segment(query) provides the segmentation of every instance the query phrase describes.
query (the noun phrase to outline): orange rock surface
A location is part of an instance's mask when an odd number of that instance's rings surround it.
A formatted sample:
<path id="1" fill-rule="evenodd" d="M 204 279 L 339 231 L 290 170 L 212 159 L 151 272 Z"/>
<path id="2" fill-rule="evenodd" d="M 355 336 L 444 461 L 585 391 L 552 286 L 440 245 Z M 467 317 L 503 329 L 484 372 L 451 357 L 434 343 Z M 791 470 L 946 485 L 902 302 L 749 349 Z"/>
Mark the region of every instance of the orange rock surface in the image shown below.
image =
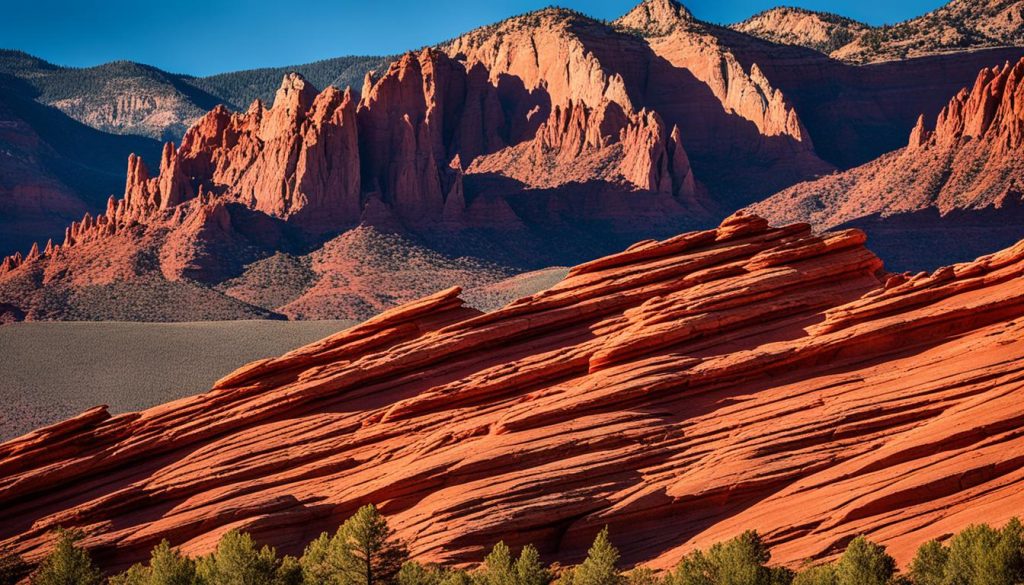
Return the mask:
<path id="1" fill-rule="evenodd" d="M 163 537 L 192 555 L 209 552 L 223 532 L 236 527 L 292 553 L 323 530 L 332 530 L 361 504 L 376 502 L 418 559 L 475 563 L 494 542 L 536 543 L 546 560 L 579 561 L 597 531 L 607 524 L 626 562 L 668 568 L 686 551 L 756 528 L 767 538 L 776 561 L 790 565 L 834 555 L 857 533 L 880 541 L 903 563 L 922 540 L 947 535 L 973 522 L 1001 523 L 1024 505 L 1024 446 L 1018 432 L 1024 411 L 1024 242 L 972 262 L 914 275 L 887 275 L 857 229 L 815 235 L 805 223 L 773 229 L 760 217 L 738 214 L 715 229 L 637 244 L 621 253 L 577 266 L 557 285 L 486 315 L 463 307 L 457 287 L 394 309 L 365 323 L 275 359 L 258 361 L 226 376 L 209 392 L 137 413 L 111 416 L 102 408 L 0 445 L 0 544 L 36 562 L 47 552 L 55 526 L 81 527 L 85 544 L 111 570 L 142 560 Z"/>

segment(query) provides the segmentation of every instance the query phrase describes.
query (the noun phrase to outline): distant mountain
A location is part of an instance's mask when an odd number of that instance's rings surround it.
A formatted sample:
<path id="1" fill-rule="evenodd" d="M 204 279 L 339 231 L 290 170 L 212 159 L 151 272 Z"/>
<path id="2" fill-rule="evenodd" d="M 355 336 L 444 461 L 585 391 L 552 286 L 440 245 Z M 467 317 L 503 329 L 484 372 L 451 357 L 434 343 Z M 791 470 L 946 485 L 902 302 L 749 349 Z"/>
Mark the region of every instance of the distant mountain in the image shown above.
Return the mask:
<path id="1" fill-rule="evenodd" d="M 21 52 L 0 51 L 0 73 L 22 80 L 23 96 L 57 108 L 73 118 L 96 129 L 115 134 L 133 134 L 163 140 L 177 140 L 194 120 L 223 100 L 196 87 L 186 79 L 146 65 L 125 61 L 114 62 L 87 68 L 60 67 Z"/>
<path id="2" fill-rule="evenodd" d="M 1020 46 L 1024 41 L 1024 0 L 951 0 L 948 4 L 924 15 L 890 26 L 872 27 L 837 15 L 785 7 L 771 9 L 732 26 L 736 30 L 775 42 L 809 47 L 841 60 L 853 63 L 867 63 L 991 47 Z"/>
<path id="3" fill-rule="evenodd" d="M 296 70 L 322 86 L 334 85 L 343 89 L 350 85 L 359 90 L 367 70 L 388 66 L 390 57 L 343 57 L 294 66 L 248 70 L 203 77 L 173 74 L 151 66 L 127 61 L 118 61 L 87 68 L 62 67 L 19 51 L 0 50 L 0 73 L 20 80 L 23 96 L 57 108 L 72 118 L 96 129 L 115 134 L 132 134 L 163 140 L 179 140 L 187 128 L 205 112 L 222 103 L 234 109 L 244 109 L 255 99 L 271 100 L 283 74 Z"/>
<path id="4" fill-rule="evenodd" d="M 291 72 L 299 73 L 317 87 L 333 86 L 342 89 L 349 87 L 358 92 L 361 88 L 367 72 L 373 70 L 384 71 L 398 56 L 346 56 L 292 66 L 263 68 L 219 74 L 200 78 L 190 77 L 186 78 L 191 84 L 216 96 L 232 109 L 244 110 L 256 99 L 260 99 L 267 103 L 271 102 L 283 76 Z"/>
<path id="5" fill-rule="evenodd" d="M 367 70 L 388 66 L 389 57 L 341 57 L 298 66 L 241 71 L 202 78 L 171 74 L 151 66 L 121 61 L 88 68 L 61 67 L 20 51 L 0 50 L 0 147 L 7 156 L 0 156 L 0 253 L 26 247 L 35 241 L 62 240 L 66 225 L 87 213 L 101 213 L 109 195 L 123 193 L 125 161 L 132 152 L 152 161 L 159 158 L 161 140 L 180 141 L 186 129 L 209 110 L 220 104 L 243 110 L 256 98 L 271 101 L 284 73 L 299 70 L 324 85 L 360 87 Z"/>
<path id="6" fill-rule="evenodd" d="M 830 54 L 854 41 L 857 37 L 871 29 L 869 25 L 831 13 L 813 11 L 794 7 L 779 7 L 764 11 L 742 22 L 731 26 L 735 30 L 777 43 L 807 47 L 826 54 Z"/>
<path id="7" fill-rule="evenodd" d="M 20 80 L 0 74 L 0 251 L 21 248 L 37 240 L 44 242 L 49 238 L 60 241 L 69 222 L 82 216 L 85 212 L 101 208 L 109 194 L 121 192 L 124 187 L 124 159 L 133 151 L 147 157 L 158 156 L 160 145 L 155 140 L 133 136 L 117 136 L 98 131 L 68 117 L 60 111 L 26 98 Z"/>

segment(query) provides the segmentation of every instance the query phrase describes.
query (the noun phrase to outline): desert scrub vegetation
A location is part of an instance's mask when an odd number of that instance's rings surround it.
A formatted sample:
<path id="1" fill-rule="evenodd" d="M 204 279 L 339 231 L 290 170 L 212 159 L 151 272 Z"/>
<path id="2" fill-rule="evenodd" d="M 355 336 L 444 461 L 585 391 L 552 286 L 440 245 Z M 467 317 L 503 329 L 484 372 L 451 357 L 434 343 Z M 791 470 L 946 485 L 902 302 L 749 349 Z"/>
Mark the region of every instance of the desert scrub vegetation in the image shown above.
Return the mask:
<path id="1" fill-rule="evenodd" d="M 279 556 L 273 547 L 260 545 L 249 535 L 234 529 L 223 535 L 215 551 L 200 558 L 187 557 L 165 540 L 152 549 L 149 564 L 139 564 L 104 580 L 86 549 L 78 545 L 83 535 L 78 531 L 57 530 L 53 551 L 30 574 L 30 567 L 15 555 L 0 555 L 0 585 L 26 582 L 32 585 L 623 585 L 1019 585 L 1024 582 L 1024 526 L 1015 517 L 999 530 L 983 524 L 969 526 L 943 543 L 931 540 L 921 545 L 905 573 L 898 572 L 896 563 L 883 547 L 860 535 L 850 541 L 841 555 L 832 562 L 808 564 L 796 571 L 773 565 L 767 544 L 755 530 L 746 532 L 730 540 L 687 553 L 672 570 L 659 572 L 641 566 L 625 572 L 607 527 L 598 532 L 584 560 L 576 566 L 543 565 L 538 548 L 528 544 L 517 551 L 499 541 L 473 570 L 412 561 L 405 543 L 398 538 L 375 506 L 366 504 L 332 534 L 324 533 L 307 545 L 301 556 Z"/>

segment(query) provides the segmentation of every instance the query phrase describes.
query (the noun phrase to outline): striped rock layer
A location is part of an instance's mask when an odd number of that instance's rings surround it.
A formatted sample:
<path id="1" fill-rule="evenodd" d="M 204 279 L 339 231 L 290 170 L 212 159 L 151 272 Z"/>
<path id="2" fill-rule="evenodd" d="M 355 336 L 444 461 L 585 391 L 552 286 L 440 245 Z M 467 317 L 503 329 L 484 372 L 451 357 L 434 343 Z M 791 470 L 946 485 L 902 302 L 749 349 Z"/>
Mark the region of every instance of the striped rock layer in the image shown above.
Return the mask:
<path id="1" fill-rule="evenodd" d="M 36 562 L 49 550 L 55 526 L 80 527 L 97 560 L 112 570 L 147 559 L 149 550 L 164 537 L 191 555 L 212 551 L 222 533 L 237 528 L 293 554 L 323 530 L 332 530 L 362 504 L 376 503 L 419 560 L 473 563 L 499 539 L 513 546 L 534 543 L 547 561 L 578 562 L 598 529 L 607 525 L 626 562 L 668 568 L 687 551 L 755 528 L 767 538 L 775 561 L 791 565 L 835 555 L 853 536 L 866 533 L 905 563 L 919 543 L 983 520 L 997 525 L 1024 508 L 1024 400 L 1024 243 L 978 260 L 912 276 L 886 274 L 857 229 L 817 235 L 804 223 L 773 229 L 760 217 L 737 214 L 715 229 L 639 243 L 624 252 L 578 266 L 556 286 L 487 314 L 463 307 L 458 288 L 440 292 L 277 358 L 255 362 L 225 377 L 209 392 L 136 413 L 110 416 L 103 406 L 0 446 L 0 544 Z"/>

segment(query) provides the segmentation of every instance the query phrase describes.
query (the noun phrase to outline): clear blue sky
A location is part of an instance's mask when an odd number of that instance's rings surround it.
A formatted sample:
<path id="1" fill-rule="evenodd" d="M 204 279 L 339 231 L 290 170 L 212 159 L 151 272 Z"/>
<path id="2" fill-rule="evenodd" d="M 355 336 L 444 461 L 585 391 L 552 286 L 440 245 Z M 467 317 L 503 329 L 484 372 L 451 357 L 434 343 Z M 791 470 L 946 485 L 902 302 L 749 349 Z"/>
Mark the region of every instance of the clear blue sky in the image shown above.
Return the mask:
<path id="1" fill-rule="evenodd" d="M 260 0 L 228 2 L 213 0 L 16 0 L 5 3 L 0 20 L 0 47 L 20 49 L 61 65 L 86 66 L 119 59 L 138 61 L 176 72 L 202 75 L 265 66 L 291 65 L 336 56 L 355 54 L 392 54 L 445 40 L 480 25 L 551 4 L 577 9 L 597 18 L 614 19 L 640 0 L 479 0 L 416 1 L 412 0 Z M 692 0 L 684 3 L 701 19 L 721 23 L 734 22 L 781 3 L 834 12 L 874 24 L 898 22 L 938 7 L 944 0 Z"/>

